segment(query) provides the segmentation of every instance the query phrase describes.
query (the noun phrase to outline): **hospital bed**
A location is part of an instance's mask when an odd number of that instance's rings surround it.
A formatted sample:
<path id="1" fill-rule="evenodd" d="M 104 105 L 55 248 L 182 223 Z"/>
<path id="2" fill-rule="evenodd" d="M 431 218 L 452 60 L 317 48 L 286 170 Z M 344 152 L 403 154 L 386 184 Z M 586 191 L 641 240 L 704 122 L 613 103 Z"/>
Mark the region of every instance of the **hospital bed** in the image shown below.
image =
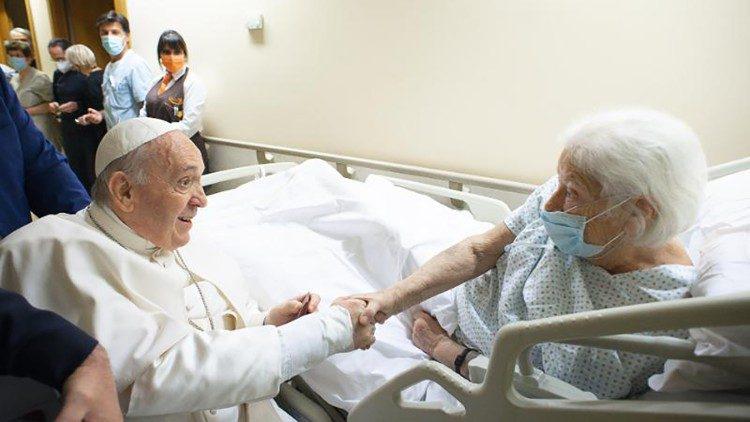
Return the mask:
<path id="1" fill-rule="evenodd" d="M 667 337 L 653 337 L 634 334 L 638 332 L 707 326 L 750 325 L 750 292 L 724 297 L 698 298 L 617 308 L 512 324 L 503 327 L 497 335 L 491 356 L 474 359 L 470 366 L 470 382 L 437 362 L 424 362 L 394 378 L 360 402 L 347 417 L 353 421 L 384 420 L 544 420 L 548 419 L 575 420 L 586 418 L 594 420 L 693 420 L 750 418 L 750 398 L 741 403 L 712 400 L 718 395 L 704 394 L 710 402 L 680 401 L 680 395 L 671 394 L 669 401 L 601 400 L 562 381 L 542 373 L 531 365 L 529 356 L 532 345 L 547 342 L 556 342 L 624 351 L 704 363 L 750 376 L 750 363 L 744 358 L 697 356 L 693 353 L 695 344 L 691 341 Z M 209 143 L 256 150 L 258 164 L 215 173 L 204 177 L 204 184 L 212 184 L 240 178 L 257 178 L 293 167 L 293 162 L 274 163 L 272 153 L 301 158 L 319 158 L 332 162 L 343 176 L 352 177 L 355 172 L 350 166 L 360 166 L 449 182 L 447 187 L 391 176 L 383 177 L 395 186 L 449 201 L 453 205 L 470 211 L 476 219 L 496 223 L 511 211 L 503 201 L 464 191 L 464 184 L 529 194 L 534 186 L 453 173 L 301 150 L 208 137 Z M 313 421 L 341 420 L 341 416 L 323 402 L 323 408 L 294 387 L 306 390 L 303 380 L 298 378 L 282 387 L 280 399 L 295 408 L 297 416 Z M 401 399 L 403 389 L 428 379 L 440 385 L 462 404 L 457 408 L 448 408 L 436 403 L 410 402 Z M 716 178 L 750 168 L 750 157 L 710 168 L 709 177 Z"/>

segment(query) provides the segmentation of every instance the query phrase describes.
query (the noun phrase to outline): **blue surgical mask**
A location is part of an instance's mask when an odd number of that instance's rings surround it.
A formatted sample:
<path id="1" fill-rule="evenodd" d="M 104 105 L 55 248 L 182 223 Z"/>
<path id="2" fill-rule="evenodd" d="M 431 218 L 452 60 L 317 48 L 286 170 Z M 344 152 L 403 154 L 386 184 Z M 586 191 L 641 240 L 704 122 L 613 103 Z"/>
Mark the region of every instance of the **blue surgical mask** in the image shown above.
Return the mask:
<path id="1" fill-rule="evenodd" d="M 114 57 L 120 54 L 123 50 L 125 45 L 124 41 L 124 37 L 118 36 L 109 35 L 101 36 L 102 46 L 109 55 Z"/>
<path id="2" fill-rule="evenodd" d="M 25 58 L 21 57 L 16 57 L 12 56 L 10 57 L 9 58 L 9 63 L 10 67 L 11 67 L 18 72 L 20 72 L 26 68 L 28 64 L 27 63 Z"/>
<path id="3" fill-rule="evenodd" d="M 613 209 L 618 207 L 628 201 L 631 198 L 628 198 L 588 219 L 584 216 L 572 214 L 561 211 L 550 212 L 545 210 L 541 210 L 541 219 L 550 238 L 558 249 L 562 252 L 570 255 L 587 258 L 601 254 L 607 247 L 622 236 L 624 232 L 621 231 L 618 235 L 603 245 L 594 245 L 585 242 L 584 235 L 586 224 Z"/>

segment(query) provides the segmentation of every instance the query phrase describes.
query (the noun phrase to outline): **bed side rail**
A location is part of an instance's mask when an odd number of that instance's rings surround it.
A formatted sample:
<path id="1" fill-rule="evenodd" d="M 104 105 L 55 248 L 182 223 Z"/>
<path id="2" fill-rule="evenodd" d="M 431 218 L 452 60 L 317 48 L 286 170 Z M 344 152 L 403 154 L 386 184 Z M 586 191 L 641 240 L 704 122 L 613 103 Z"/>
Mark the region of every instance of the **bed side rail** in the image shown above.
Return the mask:
<path id="1" fill-rule="evenodd" d="M 750 292 L 709 298 L 693 298 L 601 310 L 510 324 L 502 328 L 496 336 L 485 380 L 480 384 L 470 383 L 448 368 L 433 362 L 420 365 L 402 374 L 377 390 L 354 408 L 350 414 L 350 421 L 436 420 L 509 421 L 579 420 L 596 421 L 624 420 L 655 421 L 742 420 L 750 413 L 750 406 L 739 404 L 675 402 L 637 402 L 625 400 L 579 400 L 533 399 L 522 396 L 513 385 L 513 377 L 517 364 L 525 361 L 527 351 L 536 344 L 548 342 L 563 342 L 609 348 L 633 348 L 641 351 L 651 347 L 656 354 L 683 358 L 688 356 L 687 344 L 680 342 L 667 342 L 657 341 L 647 345 L 634 333 L 706 326 L 729 326 L 750 324 Z M 422 380 L 435 380 L 462 403 L 465 411 L 449 413 L 439 408 L 415 405 L 401 400 L 400 391 Z"/>
<path id="2" fill-rule="evenodd" d="M 746 157 L 740 159 L 710 167 L 708 170 L 708 179 L 711 180 L 715 179 L 731 174 L 750 169 L 750 157 Z"/>
<path id="3" fill-rule="evenodd" d="M 245 166 L 216 172 L 206 174 L 201 177 L 201 185 L 204 187 L 223 182 L 248 177 L 258 178 L 283 171 L 293 167 L 298 164 L 291 162 L 280 162 L 278 163 L 271 163 Z"/>
<path id="4" fill-rule="evenodd" d="M 222 145 L 255 151 L 259 161 L 262 164 L 273 160 L 273 154 L 303 158 L 316 158 L 336 164 L 337 169 L 346 177 L 351 177 L 352 173 L 347 166 L 356 166 L 369 169 L 385 171 L 452 182 L 457 186 L 467 185 L 484 187 L 504 191 L 525 194 L 530 194 L 536 187 L 535 185 L 507 180 L 429 168 L 383 161 L 360 158 L 337 154 L 326 153 L 280 146 L 253 142 L 236 140 L 204 135 L 204 139 L 211 145 Z"/>
<path id="5" fill-rule="evenodd" d="M 511 211 L 507 204 L 500 200 L 476 194 L 404 179 L 387 176 L 374 176 L 385 179 L 397 186 L 405 188 L 419 193 L 460 201 L 464 203 L 473 216 L 478 220 L 491 223 L 496 224 L 503 220 Z"/>

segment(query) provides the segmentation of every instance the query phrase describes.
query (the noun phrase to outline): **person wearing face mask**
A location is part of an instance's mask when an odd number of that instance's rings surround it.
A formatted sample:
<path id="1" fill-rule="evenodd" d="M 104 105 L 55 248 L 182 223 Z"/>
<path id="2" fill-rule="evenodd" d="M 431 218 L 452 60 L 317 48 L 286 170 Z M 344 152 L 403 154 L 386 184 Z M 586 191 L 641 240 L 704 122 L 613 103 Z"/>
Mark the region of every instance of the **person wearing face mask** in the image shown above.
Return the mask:
<path id="1" fill-rule="evenodd" d="M 138 116 L 153 78 L 153 74 L 145 59 L 129 49 L 130 31 L 129 22 L 126 17 L 112 10 L 98 17 L 96 24 L 103 47 L 112 59 L 105 67 L 102 86 L 104 97 L 103 109 L 89 108 L 84 116 L 79 121 L 79 125 L 98 124 L 105 120 L 108 129 L 112 127 L 118 123 Z"/>
<path id="2" fill-rule="evenodd" d="M 468 362 L 479 354 L 490 355 L 496 333 L 506 324 L 595 310 L 683 298 L 698 274 L 677 235 L 689 228 L 696 218 L 706 183 L 706 162 L 698 139 L 692 130 L 676 118 L 651 110 L 623 110 L 597 114 L 572 127 L 562 136 L 565 143 L 558 162 L 557 175 L 535 190 L 525 203 L 489 232 L 468 238 L 439 254 L 408 277 L 379 292 L 349 296 L 368 302 L 363 322 L 382 321 L 452 287 L 455 306 L 436 310 L 434 316 L 422 311 L 415 314 L 411 340 L 431 357 L 467 377 Z M 542 371 L 601 398 L 623 398 L 646 390 L 648 378 L 663 368 L 664 358 L 565 344 L 545 343 L 531 348 L 531 363 Z M 642 333 L 687 338 L 686 330 Z"/>
<path id="3" fill-rule="evenodd" d="M 179 33 L 173 30 L 167 30 L 162 33 L 157 43 L 157 55 L 162 66 L 165 70 L 164 75 L 158 78 L 146 96 L 146 100 L 140 112 L 140 117 L 151 117 L 169 122 L 174 128 L 181 131 L 192 140 L 201 153 L 205 168 L 204 173 L 209 173 L 208 156 L 204 141 L 200 133 L 202 126 L 202 114 L 207 94 L 205 86 L 199 77 L 187 66 L 188 50 L 184 39 Z"/>
<path id="4" fill-rule="evenodd" d="M 86 190 L 90 190 L 94 180 L 93 163 L 93 154 L 90 147 L 81 140 L 86 139 L 87 130 L 76 122 L 85 114 L 86 106 L 87 77 L 72 66 L 66 55 L 66 51 L 71 45 L 69 41 L 62 39 L 55 39 L 50 41 L 49 48 L 50 56 L 57 62 L 57 69 L 53 77 L 53 87 L 54 101 L 49 104 L 50 112 L 56 115 L 60 125 L 62 136 L 62 145 L 69 162 L 71 168 L 79 179 Z"/>
<path id="5" fill-rule="evenodd" d="M 16 75 L 11 79 L 11 85 L 16 92 L 21 104 L 31 117 L 36 126 L 55 147 L 60 152 L 61 148 L 59 128 L 53 121 L 49 112 L 49 104 L 53 99 L 52 83 L 47 75 L 30 65 L 33 58 L 30 45 L 24 42 L 16 41 L 10 41 L 5 47 L 10 66 L 16 71 Z"/>
<path id="6" fill-rule="evenodd" d="M 96 23 L 104 49 L 110 55 L 111 60 L 104 69 L 102 88 L 104 95 L 104 108 L 100 110 L 89 108 L 84 116 L 79 120 L 79 124 L 85 125 L 106 122 L 108 129 L 119 123 L 138 116 L 153 78 L 153 74 L 145 59 L 129 49 L 128 44 L 130 40 L 130 24 L 126 17 L 112 10 L 97 18 Z"/>
<path id="7" fill-rule="evenodd" d="M 65 59 L 65 50 L 72 45 L 69 40 L 61 38 L 53 38 L 48 44 L 48 52 L 51 58 L 55 63 L 56 68 L 53 74 L 53 94 L 59 91 L 60 86 L 75 82 L 76 76 L 73 74 L 67 75 L 70 65 Z M 56 116 L 57 121 L 60 122 L 62 112 L 68 112 L 73 111 L 73 108 L 77 108 L 77 104 L 71 102 L 61 104 L 56 96 L 55 100 L 49 103 L 49 112 Z M 68 80 L 73 78 L 72 82 Z"/>

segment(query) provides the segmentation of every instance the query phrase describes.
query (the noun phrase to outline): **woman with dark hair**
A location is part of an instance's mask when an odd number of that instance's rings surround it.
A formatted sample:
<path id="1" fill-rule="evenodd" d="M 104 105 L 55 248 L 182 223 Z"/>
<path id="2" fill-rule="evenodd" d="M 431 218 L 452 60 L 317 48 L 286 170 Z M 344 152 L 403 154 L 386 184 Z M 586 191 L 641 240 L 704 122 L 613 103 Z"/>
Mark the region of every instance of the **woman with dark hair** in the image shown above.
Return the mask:
<path id="1" fill-rule="evenodd" d="M 201 152 L 205 168 L 204 174 L 209 171 L 208 156 L 204 141 L 200 133 L 202 126 L 202 115 L 207 93 L 203 83 L 187 65 L 188 52 L 186 44 L 182 36 L 174 30 L 167 30 L 162 33 L 157 43 L 157 54 L 161 65 L 165 71 L 164 75 L 157 80 L 147 95 L 143 107 L 140 112 L 140 117 L 152 117 L 170 122 L 176 130 L 180 130 L 193 141 Z"/>

